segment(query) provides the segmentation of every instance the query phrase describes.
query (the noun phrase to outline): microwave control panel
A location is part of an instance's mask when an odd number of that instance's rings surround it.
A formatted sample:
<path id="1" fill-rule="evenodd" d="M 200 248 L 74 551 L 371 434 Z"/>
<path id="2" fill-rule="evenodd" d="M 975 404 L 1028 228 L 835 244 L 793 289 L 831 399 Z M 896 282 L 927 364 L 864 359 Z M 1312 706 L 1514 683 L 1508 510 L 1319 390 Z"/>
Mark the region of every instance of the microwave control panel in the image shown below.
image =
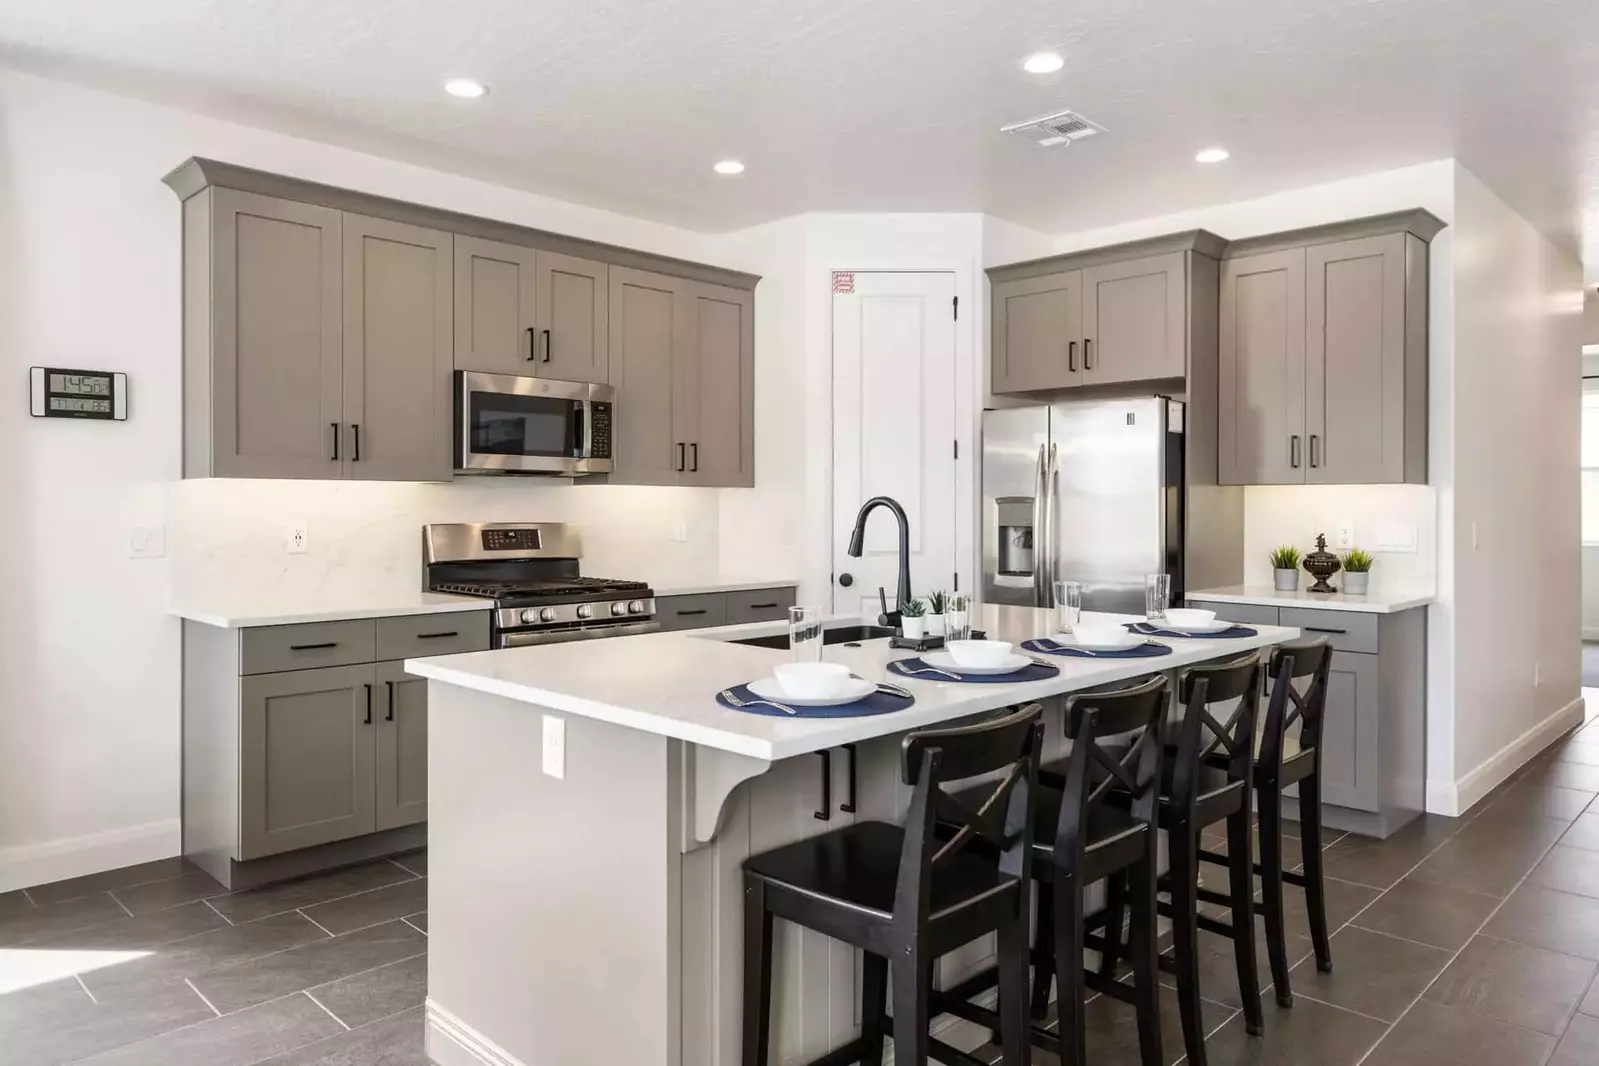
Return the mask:
<path id="1" fill-rule="evenodd" d="M 590 458 L 597 459 L 608 459 L 612 457 L 612 404 L 608 402 L 593 402 L 591 406 L 592 418 Z"/>

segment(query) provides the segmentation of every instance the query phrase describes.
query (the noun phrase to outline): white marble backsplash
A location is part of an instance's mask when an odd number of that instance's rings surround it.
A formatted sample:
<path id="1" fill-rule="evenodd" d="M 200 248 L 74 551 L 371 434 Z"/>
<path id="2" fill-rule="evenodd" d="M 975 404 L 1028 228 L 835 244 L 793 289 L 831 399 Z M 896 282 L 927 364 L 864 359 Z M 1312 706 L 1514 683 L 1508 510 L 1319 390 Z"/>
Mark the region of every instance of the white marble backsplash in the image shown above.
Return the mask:
<path id="1" fill-rule="evenodd" d="M 569 484 L 561 481 L 485 478 L 445 484 L 271 480 L 185 480 L 172 486 L 170 565 L 173 601 L 200 600 L 213 595 L 342 596 L 367 597 L 414 590 L 420 586 L 421 526 L 432 522 L 549 521 L 575 523 L 582 530 L 584 573 L 623 578 L 678 572 L 702 574 L 717 571 L 718 490 Z M 284 541 L 290 524 L 302 521 L 308 526 L 309 551 L 300 555 L 287 554 Z"/>

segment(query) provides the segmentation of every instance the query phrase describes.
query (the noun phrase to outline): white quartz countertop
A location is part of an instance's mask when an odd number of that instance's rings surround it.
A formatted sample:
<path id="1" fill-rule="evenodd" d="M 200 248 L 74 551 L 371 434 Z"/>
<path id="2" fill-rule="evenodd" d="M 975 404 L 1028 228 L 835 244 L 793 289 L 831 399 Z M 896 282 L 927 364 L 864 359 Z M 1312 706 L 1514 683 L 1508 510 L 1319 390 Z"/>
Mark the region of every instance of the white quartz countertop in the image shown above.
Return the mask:
<path id="1" fill-rule="evenodd" d="M 650 584 L 657 597 L 680 596 L 742 591 L 760 589 L 797 587 L 800 582 L 795 578 L 763 579 L 720 577 L 714 575 L 702 579 L 689 575 Z"/>
<path id="2" fill-rule="evenodd" d="M 348 596 L 324 599 L 313 597 L 262 597 L 177 604 L 169 612 L 185 619 L 222 628 L 241 628 L 397 616 L 489 610 L 493 603 L 485 598 L 444 595 L 420 592 L 393 594 L 365 598 Z"/>
<path id="3" fill-rule="evenodd" d="M 1313 594 L 1303 585 L 1299 590 L 1291 592 L 1278 591 L 1270 586 L 1237 585 L 1210 589 L 1188 590 L 1186 599 L 1283 607 L 1297 607 L 1379 614 L 1393 613 L 1434 603 L 1435 593 L 1426 590 L 1386 589 L 1377 584 L 1367 596 L 1348 595 L 1341 592 L 1330 594 Z"/>
<path id="4" fill-rule="evenodd" d="M 925 726 L 1029 700 L 1058 695 L 1284 642 L 1298 636 L 1298 629 L 1262 625 L 1251 639 L 1165 639 L 1175 653 L 1157 658 L 1050 658 L 1061 670 L 1057 677 L 1036 682 L 995 684 L 913 679 L 889 672 L 886 664 L 914 653 L 889 647 L 887 638 L 825 648 L 824 659 L 845 664 L 863 678 L 897 684 L 914 693 L 917 702 L 907 710 L 871 716 L 836 718 L 770 717 L 723 708 L 714 700 L 717 691 L 769 675 L 776 664 L 790 660 L 790 652 L 726 642 L 731 638 L 786 633 L 785 621 L 705 630 L 654 634 L 408 660 L 406 671 L 441 682 L 770 761 Z M 992 638 L 1015 642 L 1052 633 L 1052 610 L 986 605 L 972 621 Z M 841 618 L 828 625 L 858 624 L 859 618 Z M 1133 622 L 1134 616 L 1091 616 Z"/>

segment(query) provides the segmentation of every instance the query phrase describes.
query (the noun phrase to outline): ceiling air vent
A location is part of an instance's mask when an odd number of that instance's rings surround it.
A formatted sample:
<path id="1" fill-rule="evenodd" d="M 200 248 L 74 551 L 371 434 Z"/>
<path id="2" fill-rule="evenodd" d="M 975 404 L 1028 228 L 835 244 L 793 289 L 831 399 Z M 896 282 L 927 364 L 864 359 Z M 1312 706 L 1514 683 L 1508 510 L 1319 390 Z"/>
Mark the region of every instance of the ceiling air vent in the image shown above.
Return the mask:
<path id="1" fill-rule="evenodd" d="M 1046 147 L 1065 145 L 1104 132 L 1104 128 L 1075 112 L 1068 110 L 1043 117 L 1001 127 L 1003 132 L 1016 134 Z"/>

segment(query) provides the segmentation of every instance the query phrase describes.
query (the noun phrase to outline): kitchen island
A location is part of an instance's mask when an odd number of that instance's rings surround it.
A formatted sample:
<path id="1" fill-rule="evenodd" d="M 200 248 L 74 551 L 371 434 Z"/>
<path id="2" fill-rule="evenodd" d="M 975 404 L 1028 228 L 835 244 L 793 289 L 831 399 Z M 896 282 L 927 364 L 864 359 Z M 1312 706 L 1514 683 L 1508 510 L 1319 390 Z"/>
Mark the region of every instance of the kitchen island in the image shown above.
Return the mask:
<path id="1" fill-rule="evenodd" d="M 785 633 L 785 624 L 774 623 L 410 660 L 406 669 L 429 679 L 430 888 L 427 1041 L 429 1055 L 443 1066 L 584 1066 L 739 1066 L 743 859 L 754 853 L 865 819 L 899 821 L 910 797 L 898 770 L 899 742 L 905 732 L 1029 701 L 1045 701 L 1049 751 L 1063 749 L 1059 695 L 1272 645 L 1296 637 L 1298 629 L 1265 625 L 1250 639 L 1171 641 L 1175 653 L 1155 659 L 1058 658 L 1059 676 L 1025 684 L 981 684 L 909 679 L 887 671 L 888 662 L 911 655 L 879 639 L 831 645 L 824 656 L 871 680 L 890 680 L 914 692 L 916 704 L 902 711 L 870 717 L 789 719 L 727 710 L 715 702 L 715 692 L 769 674 L 790 653 L 733 641 Z M 849 1040 L 858 1028 L 855 952 L 840 943 L 778 923 L 772 1044 L 777 1062 L 805 1062 Z M 989 605 L 973 621 L 992 637 L 1016 642 L 1052 631 L 1052 611 Z M 981 944 L 943 960 L 946 978 L 984 964 Z"/>

